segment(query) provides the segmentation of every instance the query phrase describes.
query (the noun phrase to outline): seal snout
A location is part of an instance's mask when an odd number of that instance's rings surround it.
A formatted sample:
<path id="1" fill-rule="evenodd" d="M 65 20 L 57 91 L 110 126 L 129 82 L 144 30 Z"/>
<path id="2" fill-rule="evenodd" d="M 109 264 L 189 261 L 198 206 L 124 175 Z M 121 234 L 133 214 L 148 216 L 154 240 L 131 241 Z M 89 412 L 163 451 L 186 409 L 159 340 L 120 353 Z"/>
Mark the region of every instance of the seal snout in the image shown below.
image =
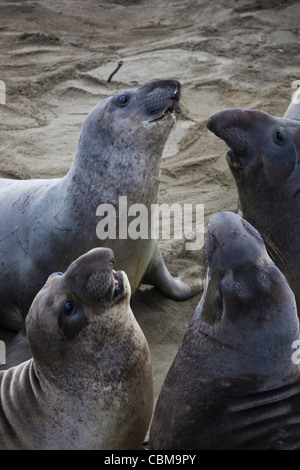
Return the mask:
<path id="1" fill-rule="evenodd" d="M 209 117 L 206 123 L 206 127 L 213 133 L 214 133 L 214 119 L 213 121 L 212 117 Z"/>
<path id="2" fill-rule="evenodd" d="M 108 248 L 95 248 L 80 257 L 70 265 L 65 274 L 65 278 L 69 282 L 77 296 L 89 302 L 102 302 L 110 301 L 114 298 L 119 297 L 123 294 L 126 286 L 125 276 L 122 272 L 114 270 L 114 265 L 115 261 L 113 251 Z"/>
<path id="3" fill-rule="evenodd" d="M 172 106 L 175 110 L 178 107 L 180 98 L 181 96 L 181 86 L 180 82 L 176 81 L 173 81 L 170 85 L 170 95 L 172 102 Z"/>
<path id="4" fill-rule="evenodd" d="M 226 136 L 228 139 L 229 135 L 227 133 L 229 129 L 236 129 L 240 128 L 241 116 L 245 110 L 241 109 L 227 109 L 229 110 L 220 111 L 215 113 L 209 117 L 206 123 L 207 128 L 218 137 L 220 137 L 223 141 L 224 139 L 229 146 L 230 142 L 227 141 Z"/>
<path id="5" fill-rule="evenodd" d="M 228 163 L 232 170 L 237 170 L 243 167 L 248 163 L 249 155 L 249 146 L 250 132 L 253 126 L 256 122 L 257 114 L 259 111 L 240 108 L 230 109 L 218 112 L 209 117 L 206 124 L 208 129 L 228 145 L 229 149 L 226 155 Z"/>
<path id="6" fill-rule="evenodd" d="M 207 237 L 206 254 L 210 269 L 213 270 L 216 268 L 225 270 L 228 269 L 234 269 L 239 266 L 255 261 L 265 255 L 267 256 L 264 243 L 259 233 L 247 222 L 238 215 L 230 212 L 223 212 L 213 217 L 210 222 L 208 228 Z"/>
<path id="7" fill-rule="evenodd" d="M 147 89 L 147 95 L 145 99 L 145 110 L 150 117 L 149 122 L 152 122 L 164 119 L 168 115 L 173 115 L 178 107 L 180 99 L 181 93 L 181 85 L 179 81 L 173 80 L 160 80 L 153 82 Z"/>

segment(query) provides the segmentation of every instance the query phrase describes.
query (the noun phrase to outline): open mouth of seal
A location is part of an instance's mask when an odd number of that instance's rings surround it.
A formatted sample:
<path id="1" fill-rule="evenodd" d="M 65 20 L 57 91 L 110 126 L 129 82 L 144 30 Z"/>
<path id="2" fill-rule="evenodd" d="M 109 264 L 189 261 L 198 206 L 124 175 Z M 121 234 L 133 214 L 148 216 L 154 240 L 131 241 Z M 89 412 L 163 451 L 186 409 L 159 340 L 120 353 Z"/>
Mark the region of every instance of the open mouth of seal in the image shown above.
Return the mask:
<path id="1" fill-rule="evenodd" d="M 114 286 L 113 299 L 117 299 L 117 298 L 121 297 L 124 292 L 124 285 L 122 275 L 120 271 L 118 271 L 112 270 L 114 282 Z"/>
<path id="2" fill-rule="evenodd" d="M 233 170 L 239 170 L 244 169 L 244 170 L 251 166 L 251 157 L 248 152 L 247 147 L 246 145 L 242 146 L 233 144 L 234 145 L 227 150 L 226 155 L 226 159 L 228 164 L 231 168 Z"/>
<path id="3" fill-rule="evenodd" d="M 237 170 L 241 168 L 242 166 L 242 164 L 240 158 L 237 157 L 234 152 L 231 148 L 229 148 L 226 154 L 227 161 L 232 168 Z"/>
<path id="4" fill-rule="evenodd" d="M 175 117 L 175 106 L 173 105 L 169 107 L 164 111 L 164 112 L 157 117 L 150 120 L 149 121 L 150 123 L 155 122 L 161 121 L 163 120 L 170 115 L 173 115 L 171 116 Z"/>

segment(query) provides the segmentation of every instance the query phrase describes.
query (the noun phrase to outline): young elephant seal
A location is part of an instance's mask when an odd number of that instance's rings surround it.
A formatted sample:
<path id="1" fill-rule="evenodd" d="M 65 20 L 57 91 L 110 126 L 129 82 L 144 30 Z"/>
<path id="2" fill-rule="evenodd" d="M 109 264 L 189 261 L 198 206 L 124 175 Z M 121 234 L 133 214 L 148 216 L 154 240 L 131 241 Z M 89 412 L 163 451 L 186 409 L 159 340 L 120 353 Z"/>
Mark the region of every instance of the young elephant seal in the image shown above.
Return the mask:
<path id="1" fill-rule="evenodd" d="M 119 209 L 124 214 L 119 206 L 119 196 L 127 196 L 127 207 L 137 203 L 145 205 L 151 215 L 150 205 L 156 202 L 159 182 L 160 161 L 164 146 L 175 122 L 175 112 L 179 102 L 181 86 L 179 82 L 172 80 L 158 80 L 147 84 L 138 89 L 121 92 L 102 101 L 89 113 L 83 124 L 74 161 L 67 175 L 62 179 L 16 181 L 5 179 L 0 180 L 0 247 L 1 259 L 0 282 L 0 326 L 17 331 L 35 296 L 51 272 L 64 271 L 70 263 L 80 255 L 97 246 L 107 246 L 113 249 L 116 257 L 120 262 L 120 268 L 127 273 L 133 293 L 143 281 L 156 286 L 167 296 L 173 299 L 184 300 L 201 291 L 201 286 L 190 287 L 171 276 L 162 259 L 156 240 L 149 238 L 132 239 L 126 234 L 116 234 L 116 238 L 109 236 L 104 240 L 98 238 L 96 230 L 101 220 L 105 216 L 106 204 L 116 209 L 116 227 L 119 226 Z M 9 364 L 20 362 L 17 358 Z"/>
<path id="2" fill-rule="evenodd" d="M 260 110 L 230 109 L 213 114 L 208 120 L 207 125 L 210 130 L 226 142 L 230 149 L 227 153 L 227 161 L 236 182 L 243 217 L 253 225 L 265 238 L 271 242 L 274 259 L 277 265 L 286 276 L 295 295 L 299 313 L 300 311 L 300 252 L 299 248 L 300 230 L 300 202 L 300 122 L 296 120 L 274 117 Z"/>
<path id="3" fill-rule="evenodd" d="M 300 448 L 300 367 L 292 360 L 294 340 L 299 339 L 299 324 L 294 296 L 284 276 L 272 262 L 267 253 L 262 238 L 252 226 L 236 214 L 225 212 L 214 217 L 208 227 L 206 253 L 208 264 L 208 277 L 205 291 L 190 323 L 176 357 L 167 375 L 158 399 L 150 431 L 150 449 L 248 450 Z"/>
<path id="4" fill-rule="evenodd" d="M 51 275 L 44 286 L 35 298 L 26 319 L 28 336 L 33 358 L 15 367 L 0 372 L 1 407 L 0 412 L 0 449 L 139 449 L 147 431 L 152 413 L 152 377 L 150 353 L 147 342 L 130 308 L 130 287 L 126 273 L 112 269 L 114 259 L 112 249 L 96 248 L 74 261 L 64 274 L 59 273 Z"/>

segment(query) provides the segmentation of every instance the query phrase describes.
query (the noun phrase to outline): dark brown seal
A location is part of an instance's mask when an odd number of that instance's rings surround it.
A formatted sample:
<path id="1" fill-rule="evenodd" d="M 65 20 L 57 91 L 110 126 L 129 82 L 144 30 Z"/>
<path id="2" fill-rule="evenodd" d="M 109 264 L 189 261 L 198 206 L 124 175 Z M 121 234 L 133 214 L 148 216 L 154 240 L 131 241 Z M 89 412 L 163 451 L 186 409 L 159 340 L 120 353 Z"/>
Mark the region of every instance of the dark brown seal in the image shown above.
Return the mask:
<path id="1" fill-rule="evenodd" d="M 182 343 L 164 382 L 155 410 L 150 431 L 150 449 L 183 450 L 191 449 L 210 450 L 291 449 L 300 448 L 300 367 L 292 359 L 294 341 L 299 338 L 299 324 L 294 296 L 284 276 L 271 260 L 260 235 L 250 224 L 234 213 L 224 212 L 214 217 L 208 227 L 206 250 L 208 265 L 208 277 L 205 291 L 188 327 Z"/>
<path id="2" fill-rule="evenodd" d="M 152 413 L 152 380 L 151 359 L 147 341 L 130 308 L 130 287 L 126 273 L 113 271 L 114 255 L 111 249 L 95 248 L 79 258 L 70 265 L 64 274 L 58 273 L 51 275 L 44 286 L 35 298 L 26 319 L 29 343 L 34 358 L 0 373 L 0 449 L 64 449 L 68 450 L 87 449 L 140 449 L 149 425 Z"/>
<path id="3" fill-rule="evenodd" d="M 216 113 L 209 118 L 207 124 L 208 128 L 219 137 L 225 141 L 230 148 L 227 153 L 227 161 L 236 182 L 243 217 L 251 223 L 270 243 L 272 254 L 277 265 L 286 276 L 295 295 L 300 313 L 300 252 L 299 248 L 300 228 L 300 122 L 294 119 L 278 118 L 259 110 L 237 109 L 230 109 Z"/>

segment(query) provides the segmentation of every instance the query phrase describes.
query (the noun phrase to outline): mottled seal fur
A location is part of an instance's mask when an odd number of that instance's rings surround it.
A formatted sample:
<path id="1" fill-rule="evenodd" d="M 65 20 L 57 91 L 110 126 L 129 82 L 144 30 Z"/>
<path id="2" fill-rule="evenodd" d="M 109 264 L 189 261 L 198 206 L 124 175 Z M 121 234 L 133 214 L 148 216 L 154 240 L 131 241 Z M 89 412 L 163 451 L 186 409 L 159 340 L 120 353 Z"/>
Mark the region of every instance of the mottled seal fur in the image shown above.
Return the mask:
<path id="1" fill-rule="evenodd" d="M 174 361 L 167 375 L 157 402 L 150 430 L 150 449 L 179 449 L 221 450 L 300 449 L 300 368 L 292 359 L 294 341 L 299 339 L 299 324 L 294 296 L 284 276 L 268 256 L 263 240 L 257 231 L 237 214 L 225 212 L 214 216 L 208 227 L 206 249 L 208 268 L 207 284 L 200 302 L 193 316 Z"/>
<path id="2" fill-rule="evenodd" d="M 112 250 L 104 248 L 95 248 L 72 263 L 64 274 L 58 273 L 51 275 L 44 286 L 34 299 L 26 319 L 28 339 L 34 357 L 25 362 L 0 373 L 1 406 L 0 411 L 0 449 L 140 449 L 152 416 L 152 375 L 150 354 L 147 342 L 130 308 L 130 287 L 126 273 L 119 271 L 114 273 L 112 266 L 114 258 Z"/>
<path id="3" fill-rule="evenodd" d="M 300 230 L 300 123 L 297 119 L 278 118 L 259 110 L 237 109 L 230 109 L 216 113 L 209 118 L 207 125 L 210 130 L 226 142 L 230 149 L 227 153 L 227 161 L 235 180 L 238 192 L 241 210 L 244 218 L 252 224 L 270 243 L 273 258 L 278 266 L 286 276 L 295 295 L 299 313 L 300 311 L 300 251 L 299 246 Z M 295 116 L 296 109 L 292 106 L 286 114 Z"/>
<path id="4" fill-rule="evenodd" d="M 156 239 L 132 239 L 130 237 L 100 240 L 96 232 L 101 217 L 97 215 L 99 206 L 106 203 L 118 209 L 119 196 L 127 196 L 128 207 L 136 203 L 143 204 L 150 211 L 150 205 L 156 201 L 158 191 L 161 156 L 166 142 L 175 122 L 175 113 L 180 98 L 181 84 L 174 80 L 157 80 L 134 90 L 121 92 L 106 99 L 97 105 L 84 120 L 74 161 L 67 175 L 60 179 L 19 181 L 0 179 L 0 247 L 1 259 L 0 282 L 0 327 L 18 331 L 35 295 L 42 286 L 51 272 L 65 270 L 72 260 L 96 246 L 107 246 L 113 249 L 122 269 L 127 273 L 133 293 L 142 281 L 157 286 L 167 297 L 183 301 L 201 291 L 201 286 L 190 287 L 171 276 L 162 259 Z M 14 358 L 12 352 L 21 351 L 20 336 L 13 343 L 18 348 L 8 347 L 8 359 L 10 366 L 20 361 L 19 357 Z M 19 355 L 24 359 L 25 352 Z"/>

